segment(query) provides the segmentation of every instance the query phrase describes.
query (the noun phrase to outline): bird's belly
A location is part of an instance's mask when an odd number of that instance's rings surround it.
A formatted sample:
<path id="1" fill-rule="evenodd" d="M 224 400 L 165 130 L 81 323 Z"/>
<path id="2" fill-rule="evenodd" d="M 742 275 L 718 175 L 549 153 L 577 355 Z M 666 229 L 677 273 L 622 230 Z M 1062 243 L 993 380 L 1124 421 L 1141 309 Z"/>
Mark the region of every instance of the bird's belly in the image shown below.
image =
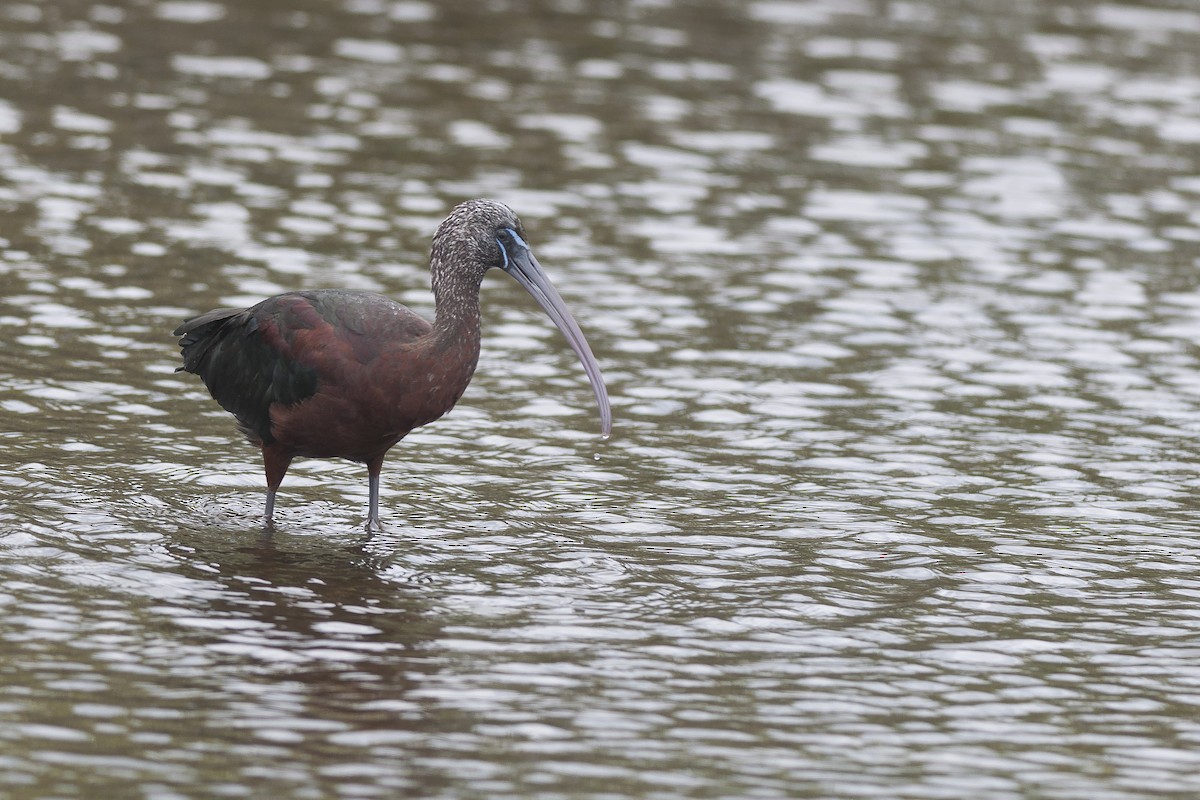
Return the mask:
<path id="1" fill-rule="evenodd" d="M 413 429 L 434 420 L 444 412 L 432 413 L 428 402 L 421 398 L 406 398 L 382 397 L 371 392 L 349 395 L 343 393 L 329 394 L 320 393 L 294 406 L 285 407 L 277 404 L 271 408 L 272 432 L 277 442 L 298 456 L 324 458 L 345 458 L 357 461 L 366 461 L 380 455 L 398 442 Z"/>

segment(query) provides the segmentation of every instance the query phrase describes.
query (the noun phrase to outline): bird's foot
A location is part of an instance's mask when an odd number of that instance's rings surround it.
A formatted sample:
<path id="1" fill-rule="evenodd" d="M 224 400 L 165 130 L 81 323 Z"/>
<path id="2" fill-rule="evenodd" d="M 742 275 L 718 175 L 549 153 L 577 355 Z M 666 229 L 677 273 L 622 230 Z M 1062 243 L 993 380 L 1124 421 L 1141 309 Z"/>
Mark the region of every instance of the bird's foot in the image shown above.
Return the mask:
<path id="1" fill-rule="evenodd" d="M 378 516 L 369 516 L 365 526 L 365 529 L 368 534 L 373 533 L 383 533 L 383 526 Z"/>

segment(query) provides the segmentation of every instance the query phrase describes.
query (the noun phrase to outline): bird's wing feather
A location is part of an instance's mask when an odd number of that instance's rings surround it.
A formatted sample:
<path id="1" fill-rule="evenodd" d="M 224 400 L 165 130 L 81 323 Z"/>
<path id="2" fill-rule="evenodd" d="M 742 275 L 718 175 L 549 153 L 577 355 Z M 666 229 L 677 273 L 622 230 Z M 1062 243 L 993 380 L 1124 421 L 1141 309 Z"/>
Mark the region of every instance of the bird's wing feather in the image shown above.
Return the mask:
<path id="1" fill-rule="evenodd" d="M 217 402 L 236 417 L 243 432 L 255 443 L 270 444 L 275 440 L 271 431 L 270 408 L 274 402 L 292 406 L 313 395 L 317 388 L 317 372 L 274 345 L 279 341 L 277 318 L 270 312 L 279 310 L 262 303 L 250 309 L 217 309 L 186 322 L 174 332 L 182 337 L 180 343 L 184 361 L 182 369 L 200 376 Z"/>

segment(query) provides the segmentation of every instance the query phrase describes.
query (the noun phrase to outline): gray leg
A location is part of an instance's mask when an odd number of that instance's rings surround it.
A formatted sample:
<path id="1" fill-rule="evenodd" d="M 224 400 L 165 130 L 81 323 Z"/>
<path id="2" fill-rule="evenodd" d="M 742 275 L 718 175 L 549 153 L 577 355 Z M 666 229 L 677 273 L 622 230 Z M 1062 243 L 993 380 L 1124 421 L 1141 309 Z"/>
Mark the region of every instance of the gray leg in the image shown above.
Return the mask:
<path id="1" fill-rule="evenodd" d="M 369 478 L 369 510 L 366 528 L 367 532 L 382 531 L 382 526 L 379 515 L 380 481 L 380 475 L 382 464 L 382 456 L 378 459 L 368 462 Z"/>
<path id="2" fill-rule="evenodd" d="M 293 456 L 277 444 L 264 446 L 262 450 L 264 462 L 266 482 L 268 489 L 265 510 L 265 522 L 268 527 L 273 527 L 273 515 L 276 493 L 287 471 Z"/>

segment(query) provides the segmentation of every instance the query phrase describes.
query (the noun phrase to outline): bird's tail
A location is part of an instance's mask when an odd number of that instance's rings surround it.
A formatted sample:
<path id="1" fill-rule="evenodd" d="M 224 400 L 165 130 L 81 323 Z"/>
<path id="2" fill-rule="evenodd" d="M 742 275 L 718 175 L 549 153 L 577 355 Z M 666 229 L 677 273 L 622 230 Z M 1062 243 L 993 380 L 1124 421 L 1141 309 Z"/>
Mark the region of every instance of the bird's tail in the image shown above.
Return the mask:
<path id="1" fill-rule="evenodd" d="M 220 339 L 218 333 L 230 319 L 244 312 L 243 308 L 223 308 L 210 311 L 186 321 L 174 330 L 173 335 L 181 337 L 180 343 L 184 364 L 175 371 L 185 371 L 195 374 L 200 374 L 200 368 L 213 345 Z"/>

